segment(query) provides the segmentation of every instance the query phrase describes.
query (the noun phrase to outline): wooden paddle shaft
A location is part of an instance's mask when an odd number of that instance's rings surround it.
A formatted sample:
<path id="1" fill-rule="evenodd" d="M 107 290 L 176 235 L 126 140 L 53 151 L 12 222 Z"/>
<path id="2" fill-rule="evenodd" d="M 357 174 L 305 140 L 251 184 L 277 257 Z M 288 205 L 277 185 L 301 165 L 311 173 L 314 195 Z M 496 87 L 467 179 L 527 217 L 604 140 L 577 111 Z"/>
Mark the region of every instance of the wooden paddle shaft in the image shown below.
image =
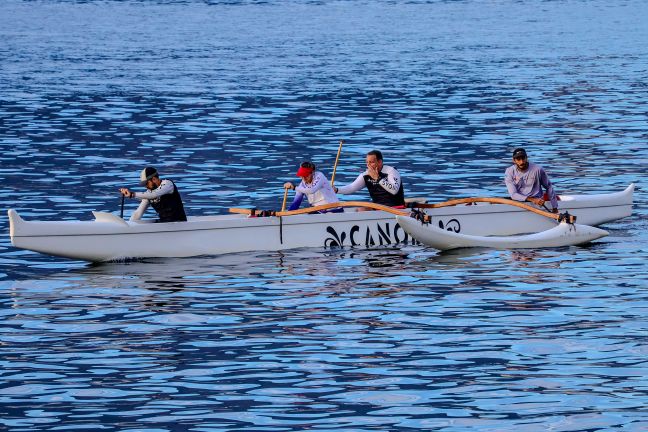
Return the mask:
<path id="1" fill-rule="evenodd" d="M 341 151 L 344 141 L 342 140 L 339 141 L 339 146 L 332 173 L 331 182 L 330 182 L 332 187 L 334 186 L 334 182 L 335 178 L 336 170 L 341 152 Z"/>
<path id="2" fill-rule="evenodd" d="M 281 210 L 283 212 L 285 209 L 287 200 L 288 192 L 289 189 L 287 188 L 285 188 Z"/>

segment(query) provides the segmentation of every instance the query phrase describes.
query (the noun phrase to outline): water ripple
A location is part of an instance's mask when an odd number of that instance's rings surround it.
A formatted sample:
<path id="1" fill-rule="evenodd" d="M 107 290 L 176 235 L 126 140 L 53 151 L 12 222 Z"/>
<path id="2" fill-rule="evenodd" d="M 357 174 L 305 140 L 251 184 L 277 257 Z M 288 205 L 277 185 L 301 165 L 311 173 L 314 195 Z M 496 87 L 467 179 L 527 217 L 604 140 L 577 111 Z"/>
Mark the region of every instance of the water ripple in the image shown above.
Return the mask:
<path id="1" fill-rule="evenodd" d="M 521 431 L 640 430 L 648 429 L 646 370 L 647 253 L 646 172 L 648 130 L 645 126 L 646 7 L 644 3 L 501 1 L 484 6 L 475 1 L 345 2 L 208 1 L 103 2 L 85 1 L 26 2 L 11 0 L 0 3 L 0 86 L 0 177 L 5 208 L 17 208 L 26 219 L 91 219 L 93 210 L 118 212 L 117 187 L 136 184 L 139 169 L 150 163 L 179 184 L 190 215 L 221 213 L 231 206 L 279 207 L 285 180 L 293 180 L 298 161 L 311 159 L 330 175 L 340 139 L 346 139 L 335 183 L 352 181 L 363 168 L 365 151 L 378 147 L 403 174 L 407 194 L 436 200 L 471 195 L 503 195 L 502 175 L 513 147 L 524 146 L 549 172 L 559 192 L 612 192 L 638 182 L 634 216 L 605 225 L 612 235 L 589 246 L 532 251 L 463 250 L 442 253 L 419 247 L 303 250 L 170 260 L 158 259 L 95 266 L 14 249 L 6 236 L 0 240 L 0 425 L 10 430 L 368 430 Z M 8 218 L 0 214 L 0 228 L 7 232 Z M 366 199 L 364 191 L 349 198 Z"/>

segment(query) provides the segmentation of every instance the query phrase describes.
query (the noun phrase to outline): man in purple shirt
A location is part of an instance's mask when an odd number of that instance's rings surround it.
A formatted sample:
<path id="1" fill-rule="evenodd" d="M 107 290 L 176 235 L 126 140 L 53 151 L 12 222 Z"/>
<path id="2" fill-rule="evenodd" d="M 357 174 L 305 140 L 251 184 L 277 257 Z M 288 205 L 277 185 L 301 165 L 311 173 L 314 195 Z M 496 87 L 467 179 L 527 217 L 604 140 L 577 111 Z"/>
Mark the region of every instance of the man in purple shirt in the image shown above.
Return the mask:
<path id="1" fill-rule="evenodd" d="M 544 205 L 546 199 L 551 202 L 552 212 L 558 213 L 558 200 L 551 183 L 547 175 L 542 167 L 528 161 L 527 154 L 523 148 L 516 148 L 513 153 L 513 165 L 508 168 L 505 173 L 505 182 L 511 199 L 518 201 L 529 201 L 541 207 Z M 543 193 L 543 188 L 547 192 Z"/>

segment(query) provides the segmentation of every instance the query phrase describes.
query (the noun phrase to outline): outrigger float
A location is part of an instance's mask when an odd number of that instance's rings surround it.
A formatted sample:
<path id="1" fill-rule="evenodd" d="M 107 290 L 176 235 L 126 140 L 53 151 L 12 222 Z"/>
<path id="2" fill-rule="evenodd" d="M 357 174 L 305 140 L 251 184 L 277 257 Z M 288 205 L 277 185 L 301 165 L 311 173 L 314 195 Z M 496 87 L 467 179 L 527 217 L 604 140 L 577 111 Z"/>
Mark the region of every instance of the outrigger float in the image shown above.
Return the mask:
<path id="1" fill-rule="evenodd" d="M 406 242 L 422 243 L 438 249 L 449 249 L 459 247 L 535 248 L 582 244 L 607 235 L 606 231 L 592 227 L 631 215 L 634 187 L 632 183 L 624 191 L 608 194 L 560 196 L 560 209 L 577 218 L 578 224 L 570 223 L 573 219 L 557 223 L 558 216 L 518 202 L 496 198 L 468 198 L 435 204 L 413 203 L 414 211 L 403 211 L 371 203 L 351 201 L 291 211 L 262 213 L 248 209 L 230 209 L 231 214 L 189 217 L 187 222 L 155 223 L 151 220 L 127 221 L 111 213 L 93 212 L 95 219 L 91 221 L 25 221 L 14 208 L 8 211 L 11 242 L 15 247 L 61 257 L 96 262 L 152 257 L 184 257 L 254 251 L 272 251 L 308 247 L 330 247 L 349 246 L 368 247 Z M 314 211 L 345 206 L 344 213 L 308 214 Z M 360 211 L 363 207 L 378 211 Z"/>

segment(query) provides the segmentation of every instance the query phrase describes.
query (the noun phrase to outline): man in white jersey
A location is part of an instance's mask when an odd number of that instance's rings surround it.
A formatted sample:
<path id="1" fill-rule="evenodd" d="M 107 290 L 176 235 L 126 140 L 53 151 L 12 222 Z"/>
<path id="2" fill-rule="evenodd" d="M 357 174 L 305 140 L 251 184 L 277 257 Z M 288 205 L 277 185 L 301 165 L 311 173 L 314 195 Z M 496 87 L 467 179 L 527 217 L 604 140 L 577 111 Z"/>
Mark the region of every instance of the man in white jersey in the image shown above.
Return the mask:
<path id="1" fill-rule="evenodd" d="M 383 154 L 378 150 L 372 150 L 366 154 L 366 160 L 367 170 L 360 174 L 355 181 L 348 185 L 339 188 L 335 188 L 335 192 L 341 194 L 351 194 L 360 190 L 365 187 L 367 188 L 371 197 L 373 202 L 392 207 L 401 208 L 405 208 L 404 190 L 400 175 L 394 167 L 383 165 Z"/>
<path id="2" fill-rule="evenodd" d="M 141 200 L 139 207 L 131 216 L 130 221 L 140 220 L 149 205 L 155 209 L 159 217 L 158 222 L 178 222 L 187 220 L 181 197 L 174 182 L 167 179 L 161 180 L 156 169 L 152 167 L 145 167 L 140 174 L 140 184 L 146 187 L 148 191 L 142 192 L 133 192 L 126 188 L 121 188 L 120 193 L 126 197 L 133 198 Z"/>

